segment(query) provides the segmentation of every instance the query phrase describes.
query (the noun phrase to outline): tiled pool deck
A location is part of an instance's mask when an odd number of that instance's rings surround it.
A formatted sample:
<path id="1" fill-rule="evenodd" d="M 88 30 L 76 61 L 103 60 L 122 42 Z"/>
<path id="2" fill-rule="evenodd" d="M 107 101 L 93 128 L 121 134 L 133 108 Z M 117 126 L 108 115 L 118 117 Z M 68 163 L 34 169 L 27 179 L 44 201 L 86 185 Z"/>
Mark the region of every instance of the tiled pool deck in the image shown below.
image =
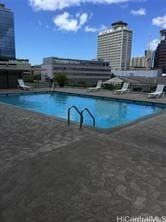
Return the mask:
<path id="1" fill-rule="evenodd" d="M 9 105 L 0 104 L 0 222 L 64 222 L 112 222 L 117 221 L 117 216 L 165 216 L 166 210 L 166 111 L 153 117 L 110 133 L 104 133 L 95 131 L 88 128 L 79 129 L 77 125 L 67 126 L 67 123 L 54 118 L 48 117 L 43 115 L 13 107 Z M 129 94 L 127 95 L 121 95 L 116 97 L 140 100 L 147 100 L 145 95 L 137 94 Z M 101 96 L 109 96 L 111 92 L 105 91 L 99 91 L 101 92 L 89 93 Z M 160 99 L 150 100 L 166 103 L 166 96 Z M 85 90 L 74 89 L 76 93 L 86 93 Z M 65 88 L 62 90 L 70 92 L 74 90 L 73 89 Z M 63 89 L 55 89 L 60 91 Z"/>

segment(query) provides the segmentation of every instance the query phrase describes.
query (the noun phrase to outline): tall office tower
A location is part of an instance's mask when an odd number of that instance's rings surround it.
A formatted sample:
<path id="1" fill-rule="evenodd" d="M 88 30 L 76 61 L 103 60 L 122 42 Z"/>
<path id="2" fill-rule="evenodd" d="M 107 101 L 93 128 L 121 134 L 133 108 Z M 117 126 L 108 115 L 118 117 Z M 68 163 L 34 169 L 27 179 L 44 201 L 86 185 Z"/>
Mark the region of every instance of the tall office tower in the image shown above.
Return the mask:
<path id="1" fill-rule="evenodd" d="M 145 55 L 147 63 L 146 66 L 147 64 L 146 69 L 148 70 L 152 69 L 154 65 L 154 61 L 155 51 L 153 50 L 147 49 L 149 50 L 145 50 Z"/>
<path id="2" fill-rule="evenodd" d="M 97 54 L 97 58 L 105 61 L 109 61 L 112 70 L 125 70 L 129 69 L 130 65 L 131 52 L 132 40 L 132 31 L 128 29 L 128 24 L 122 21 L 119 21 L 112 24 L 112 28 L 105 31 L 99 33 L 98 38 Z"/>
<path id="3" fill-rule="evenodd" d="M 14 27 L 14 14 L 11 10 L 6 8 L 5 5 L 0 3 L 0 60 L 16 59 L 15 58 L 15 44 Z"/>
<path id="4" fill-rule="evenodd" d="M 155 68 L 161 69 L 163 73 L 166 73 L 166 28 L 165 30 L 161 30 L 160 33 L 160 43 L 159 43 L 157 48 L 155 52 L 154 67 Z"/>

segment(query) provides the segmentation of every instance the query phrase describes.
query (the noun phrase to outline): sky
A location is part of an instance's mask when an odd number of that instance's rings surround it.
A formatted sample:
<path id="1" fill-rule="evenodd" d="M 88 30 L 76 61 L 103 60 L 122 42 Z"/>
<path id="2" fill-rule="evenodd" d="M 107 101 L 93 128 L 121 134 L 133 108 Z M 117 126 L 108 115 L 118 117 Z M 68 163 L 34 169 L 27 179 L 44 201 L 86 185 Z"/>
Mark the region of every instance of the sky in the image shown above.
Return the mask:
<path id="1" fill-rule="evenodd" d="M 133 31 L 132 52 L 132 56 L 144 56 L 144 49 L 154 49 L 159 42 L 161 29 L 166 29 L 166 0 L 0 0 L 1 3 L 3 3 L 14 12 L 15 24 L 16 57 L 20 59 L 29 59 L 32 65 L 41 64 L 44 57 L 54 56 L 56 57 L 80 59 L 96 59 L 97 55 L 97 36 L 100 31 L 110 28 L 112 23 L 121 20 L 128 23 L 128 27 Z"/>

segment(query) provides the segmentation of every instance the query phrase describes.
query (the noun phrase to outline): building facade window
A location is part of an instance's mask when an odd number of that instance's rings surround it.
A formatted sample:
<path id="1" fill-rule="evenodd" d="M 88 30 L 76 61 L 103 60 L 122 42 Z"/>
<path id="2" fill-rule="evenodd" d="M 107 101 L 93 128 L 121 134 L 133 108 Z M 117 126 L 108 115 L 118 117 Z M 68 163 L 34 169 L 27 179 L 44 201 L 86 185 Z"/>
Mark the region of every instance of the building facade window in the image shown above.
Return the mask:
<path id="1" fill-rule="evenodd" d="M 6 58 L 9 59 L 15 59 L 15 44 L 14 27 L 14 16 L 13 12 L 6 8 L 5 7 L 3 4 L 0 4 L 0 59 Z"/>

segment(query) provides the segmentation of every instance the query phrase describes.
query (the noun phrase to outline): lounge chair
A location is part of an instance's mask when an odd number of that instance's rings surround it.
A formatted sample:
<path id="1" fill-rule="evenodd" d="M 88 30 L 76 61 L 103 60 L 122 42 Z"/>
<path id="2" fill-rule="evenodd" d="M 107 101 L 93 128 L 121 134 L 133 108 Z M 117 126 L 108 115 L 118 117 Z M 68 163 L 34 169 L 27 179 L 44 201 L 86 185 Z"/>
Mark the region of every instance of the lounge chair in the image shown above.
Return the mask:
<path id="1" fill-rule="evenodd" d="M 96 86 L 97 87 L 91 87 L 86 90 L 89 91 L 97 91 L 101 89 L 102 84 L 102 80 L 100 80 L 100 82 L 99 80 Z"/>
<path id="2" fill-rule="evenodd" d="M 30 90 L 32 88 L 29 86 L 25 85 L 24 81 L 22 80 L 24 79 L 18 79 L 18 85 L 19 83 L 18 87 L 23 90 Z"/>
<path id="3" fill-rule="evenodd" d="M 118 90 L 114 90 L 114 94 L 115 93 L 119 94 L 128 93 L 129 89 L 128 90 L 129 84 L 130 83 L 124 82 L 122 88 Z"/>
<path id="4" fill-rule="evenodd" d="M 155 92 L 149 93 L 147 96 L 147 98 L 158 98 L 162 96 L 163 94 L 164 86 L 166 85 L 162 84 L 158 84 L 156 89 Z"/>

